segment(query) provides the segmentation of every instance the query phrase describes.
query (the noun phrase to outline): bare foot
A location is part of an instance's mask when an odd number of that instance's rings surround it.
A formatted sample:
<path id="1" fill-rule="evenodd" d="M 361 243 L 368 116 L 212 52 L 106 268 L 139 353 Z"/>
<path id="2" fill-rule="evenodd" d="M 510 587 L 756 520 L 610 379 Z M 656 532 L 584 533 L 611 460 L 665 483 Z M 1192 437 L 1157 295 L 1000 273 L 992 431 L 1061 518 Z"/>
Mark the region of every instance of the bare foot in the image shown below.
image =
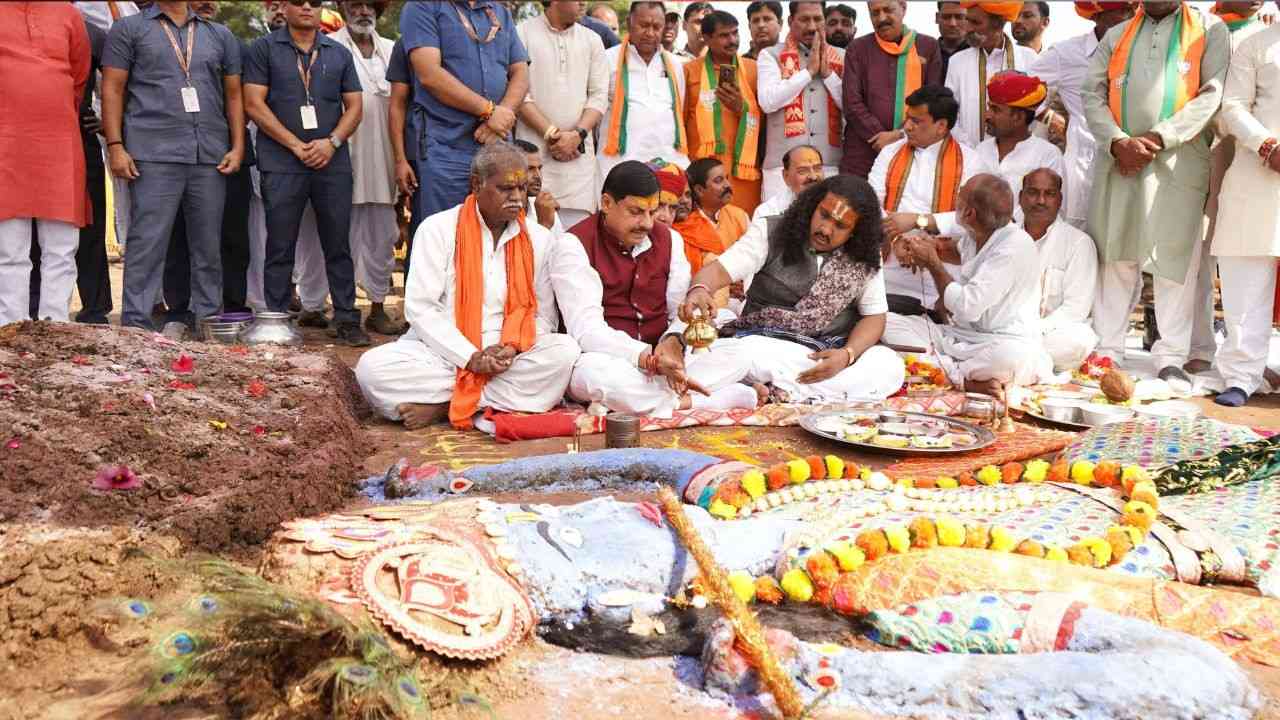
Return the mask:
<path id="1" fill-rule="evenodd" d="M 994 379 L 982 380 L 966 379 L 965 384 L 965 391 L 970 392 L 984 394 L 999 399 L 1003 401 L 1005 393 L 1003 384 L 999 381 Z"/>
<path id="2" fill-rule="evenodd" d="M 396 409 L 406 430 L 416 430 L 438 422 L 446 417 L 448 413 L 449 403 L 429 404 L 421 404 L 406 403 L 397 405 Z"/>
<path id="3" fill-rule="evenodd" d="M 1273 388 L 1280 389 L 1280 374 L 1277 373 L 1269 368 L 1264 368 L 1264 378 Z"/>
<path id="4" fill-rule="evenodd" d="M 757 394 L 757 408 L 770 402 L 770 392 L 769 387 L 761 383 L 751 383 L 751 386 Z"/>
<path id="5" fill-rule="evenodd" d="M 1183 368 L 1186 372 L 1195 374 L 1208 371 L 1211 367 L 1211 363 L 1201 359 L 1191 359 L 1183 365 Z"/>

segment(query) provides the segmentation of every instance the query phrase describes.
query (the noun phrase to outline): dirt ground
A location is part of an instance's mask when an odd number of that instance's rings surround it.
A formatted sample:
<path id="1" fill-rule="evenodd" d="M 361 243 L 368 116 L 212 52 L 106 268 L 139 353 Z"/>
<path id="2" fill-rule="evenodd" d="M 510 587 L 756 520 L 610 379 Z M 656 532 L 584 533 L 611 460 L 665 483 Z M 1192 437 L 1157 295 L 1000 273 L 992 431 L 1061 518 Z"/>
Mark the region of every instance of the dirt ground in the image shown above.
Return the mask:
<path id="1" fill-rule="evenodd" d="M 564 438 L 498 445 L 479 433 L 462 433 L 440 426 L 409 433 L 395 424 L 364 417 L 341 366 L 353 366 L 362 350 L 334 346 L 324 330 L 306 330 L 306 349 L 334 358 L 333 362 L 235 354 L 210 346 L 194 346 L 195 372 L 175 373 L 170 366 L 180 353 L 156 344 L 130 353 L 108 332 L 83 328 L 65 336 L 39 327 L 0 337 L 0 413 L 0 637 L 0 718 L 208 718 L 237 716 L 232 704 L 210 701 L 140 710 L 123 706 L 129 696 L 118 681 L 135 669 L 143 639 L 105 645 L 91 618 L 95 604 L 123 597 L 162 597 L 171 592 L 149 562 L 199 550 L 217 552 L 252 568 L 262 543 L 282 520 L 356 505 L 350 479 L 382 472 L 399 457 L 460 467 L 566 450 Z M 628 659 L 572 652 L 535 639 L 524 643 L 507 656 L 473 671 L 468 680 L 500 718 L 672 717 L 716 719 L 768 717 L 757 707 L 732 707 L 701 692 L 696 661 L 689 659 Z M 641 434 L 643 446 L 687 449 L 755 462 L 766 462 L 833 449 L 797 428 L 697 428 Z M 1246 408 L 1231 411 L 1199 399 L 1206 415 L 1256 427 L 1280 428 L 1280 398 L 1259 398 Z M 101 463 L 128 462 L 148 490 L 142 493 L 90 491 L 89 486 Z M 1280 669 L 1248 665 L 1246 669 L 1269 701 L 1260 717 L 1280 718 Z M 450 706 L 434 712 L 436 718 L 489 718 L 489 711 L 477 706 Z M 585 451 L 604 447 L 603 434 L 583 438 Z M 268 387 L 264 397 L 247 390 L 256 380 Z M 111 266 L 118 310 L 119 264 Z M 338 389 L 337 400 L 322 397 L 325 384 Z M 171 389 L 172 381 L 191 382 L 193 389 Z M 116 365 L 132 368 L 125 384 Z M 387 302 L 398 314 L 399 298 Z"/>

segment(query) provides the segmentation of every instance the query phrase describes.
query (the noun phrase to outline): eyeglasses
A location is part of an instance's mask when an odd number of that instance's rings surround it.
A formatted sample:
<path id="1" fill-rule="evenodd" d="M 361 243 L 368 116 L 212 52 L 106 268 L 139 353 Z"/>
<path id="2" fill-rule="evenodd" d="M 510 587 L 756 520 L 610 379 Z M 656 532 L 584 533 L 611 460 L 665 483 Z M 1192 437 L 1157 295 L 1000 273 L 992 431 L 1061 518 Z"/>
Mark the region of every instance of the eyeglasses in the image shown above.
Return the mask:
<path id="1" fill-rule="evenodd" d="M 320 8 L 322 4 L 322 0 L 288 0 L 289 4 L 295 7 L 300 7 L 304 5 L 308 5 L 313 8 Z"/>

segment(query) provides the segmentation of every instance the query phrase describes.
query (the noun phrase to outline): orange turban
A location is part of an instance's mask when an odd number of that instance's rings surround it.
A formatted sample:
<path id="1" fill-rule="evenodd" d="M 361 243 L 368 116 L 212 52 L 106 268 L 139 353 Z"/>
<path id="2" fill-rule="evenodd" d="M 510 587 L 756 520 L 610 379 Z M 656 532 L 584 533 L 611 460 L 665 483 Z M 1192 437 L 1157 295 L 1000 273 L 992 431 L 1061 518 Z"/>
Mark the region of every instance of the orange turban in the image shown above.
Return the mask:
<path id="1" fill-rule="evenodd" d="M 676 204 L 687 189 L 687 177 L 679 166 L 659 160 L 655 160 L 648 163 L 658 181 L 660 188 L 659 202 L 663 204 Z"/>
<path id="2" fill-rule="evenodd" d="M 966 9 L 976 6 L 987 13 L 1001 18 L 1006 21 L 1011 22 L 1016 20 L 1024 4 L 1023 2 L 979 2 L 975 0 L 962 0 L 961 5 Z"/>
<path id="3" fill-rule="evenodd" d="M 322 8 L 320 14 L 320 29 L 323 33 L 328 34 L 335 32 L 346 25 L 341 15 L 337 12 L 326 8 Z"/>
<path id="4" fill-rule="evenodd" d="M 993 103 L 1028 109 L 1034 109 L 1045 99 L 1047 91 L 1045 83 L 1037 77 L 1015 70 L 1007 70 L 998 73 L 991 78 L 987 85 L 989 101 Z"/>
<path id="5" fill-rule="evenodd" d="M 1112 10 L 1128 8 L 1133 4 L 1130 2 L 1099 2 L 1095 1 L 1085 2 L 1074 2 L 1075 9 L 1078 15 L 1086 19 L 1093 19 L 1094 16 L 1100 13 Z"/>

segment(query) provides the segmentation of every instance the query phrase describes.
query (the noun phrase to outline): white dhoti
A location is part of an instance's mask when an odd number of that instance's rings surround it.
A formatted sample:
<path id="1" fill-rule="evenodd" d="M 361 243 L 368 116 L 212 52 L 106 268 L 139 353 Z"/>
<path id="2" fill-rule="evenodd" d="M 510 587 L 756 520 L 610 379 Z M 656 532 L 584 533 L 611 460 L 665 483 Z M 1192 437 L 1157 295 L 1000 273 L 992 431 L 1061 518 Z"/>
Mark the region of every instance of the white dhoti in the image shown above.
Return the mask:
<path id="1" fill-rule="evenodd" d="M 1276 258 L 1271 256 L 1251 257 L 1227 256 L 1218 258 L 1224 314 L 1227 329 L 1226 339 L 1216 353 L 1216 365 L 1227 387 L 1238 387 L 1253 395 L 1262 386 L 1269 350 L 1277 269 Z"/>
<path id="2" fill-rule="evenodd" d="M 268 310 L 265 299 L 264 278 L 266 227 L 265 206 L 259 194 L 251 194 L 249 205 L 249 262 L 247 270 L 246 304 L 256 312 Z"/>
<path id="3" fill-rule="evenodd" d="M 926 316 L 905 316 L 890 313 L 887 321 L 884 340 L 896 344 L 927 348 L 927 352 L 937 354 L 951 382 L 958 387 L 963 387 L 966 380 L 982 381 L 995 380 L 1003 384 L 1030 385 L 1047 380 L 1051 376 L 1053 361 L 1040 343 L 1024 338 L 972 331 L 936 324 Z M 894 340 L 889 341 L 891 326 Z"/>
<path id="4" fill-rule="evenodd" d="M 614 411 L 669 418 L 679 406 L 679 399 L 663 376 L 648 376 L 629 360 L 598 352 L 582 353 L 574 367 L 568 394 L 573 400 L 584 403 L 599 402 Z M 756 394 L 743 385 L 744 392 L 722 392 L 747 378 L 751 368 L 751 361 L 743 341 L 729 338 L 717 340 L 707 352 L 687 352 L 685 359 L 687 376 L 711 392 L 711 401 L 720 401 L 719 396 L 734 396 L 754 408 Z M 690 394 L 695 406 L 708 400 L 699 394 Z M 743 406 L 737 402 L 727 407 Z M 725 410 L 718 402 L 714 405 Z"/>
<path id="5" fill-rule="evenodd" d="M 905 366 L 901 358 L 887 347 L 874 346 L 866 350 L 855 363 L 828 380 L 808 385 L 797 381 L 796 377 L 816 364 L 809 356 L 813 352 L 809 347 L 783 340 L 761 336 L 750 336 L 739 340 L 751 363 L 750 380 L 771 385 L 787 393 L 792 403 L 813 400 L 828 402 L 842 402 L 850 400 L 883 400 L 899 390 L 905 380 Z"/>
<path id="6" fill-rule="evenodd" d="M 350 230 L 350 242 L 356 284 L 364 289 L 371 303 L 383 303 L 389 291 L 395 261 L 393 249 L 400 235 L 394 205 L 367 203 L 352 206 Z M 323 256 L 320 252 L 320 259 L 323 269 Z M 327 277 L 325 283 L 327 293 Z"/>
<path id="7" fill-rule="evenodd" d="M 41 282 L 37 318 L 68 322 L 70 303 L 77 276 L 75 257 L 79 241 L 79 228 L 70 223 L 56 220 L 36 219 L 41 263 Z M 29 318 L 32 227 L 32 218 L 13 218 L 0 221 L 0 326 Z"/>
<path id="8" fill-rule="evenodd" d="M 400 420 L 400 415 L 396 409 L 401 404 L 438 404 L 450 401 L 455 386 L 457 367 L 429 348 L 411 330 L 397 341 L 373 348 L 362 355 L 355 369 L 356 378 L 366 399 L 378 414 L 390 420 Z M 538 337 L 530 351 L 518 354 L 507 371 L 489 378 L 482 391 L 479 407 L 512 412 L 546 412 L 562 400 L 575 362 L 580 354 L 579 345 L 565 334 L 545 334 Z"/>
<path id="9" fill-rule="evenodd" d="M 1196 307 L 1197 279 L 1201 267 L 1202 243 L 1197 241 L 1194 245 L 1184 282 L 1179 283 L 1154 275 L 1154 310 L 1161 338 L 1153 345 L 1151 352 L 1157 370 L 1172 366 L 1181 368 L 1190 356 L 1193 316 Z M 1099 338 L 1098 352 L 1123 365 L 1125 357 L 1125 342 L 1129 327 L 1129 318 L 1138 301 L 1142 283 L 1141 268 L 1138 262 L 1122 261 L 1104 264 L 1099 268 L 1098 294 L 1093 313 L 1093 326 Z"/>
<path id="10" fill-rule="evenodd" d="M 314 209 L 308 204 L 301 219 L 295 251 L 293 278 L 303 311 L 323 312 L 329 291 L 324 255 L 319 239 Z"/>
<path id="11" fill-rule="evenodd" d="M 1098 344 L 1098 336 L 1090 325 L 1083 323 L 1068 323 L 1056 327 L 1044 329 L 1042 340 L 1044 349 L 1052 359 L 1054 370 L 1058 372 L 1070 371 L 1079 367 Z"/>

